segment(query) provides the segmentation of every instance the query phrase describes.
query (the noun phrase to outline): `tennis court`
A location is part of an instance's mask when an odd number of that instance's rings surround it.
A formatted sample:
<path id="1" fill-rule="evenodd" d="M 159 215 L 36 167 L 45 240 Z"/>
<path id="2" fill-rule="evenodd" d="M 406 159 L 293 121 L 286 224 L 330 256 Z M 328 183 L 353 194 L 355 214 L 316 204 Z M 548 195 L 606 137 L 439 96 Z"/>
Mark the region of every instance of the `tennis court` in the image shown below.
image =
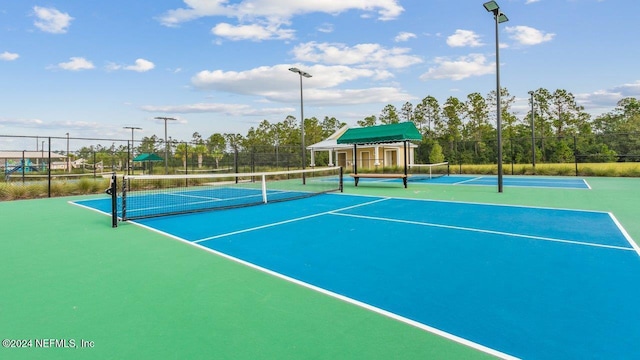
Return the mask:
<path id="1" fill-rule="evenodd" d="M 153 284 L 178 279 L 192 285 L 188 294 L 165 291 L 150 307 L 175 311 L 187 329 L 200 322 L 187 314 L 215 314 L 208 331 L 200 327 L 196 336 L 209 345 L 213 338 L 233 339 L 233 344 L 217 343 L 219 350 L 236 358 L 247 358 L 262 348 L 266 358 L 481 358 L 486 355 L 504 358 L 629 358 L 640 349 L 639 311 L 634 300 L 639 296 L 640 256 L 632 238 L 638 238 L 637 179 L 591 179 L 589 191 L 543 188 L 506 187 L 504 195 L 490 188 L 411 184 L 410 188 L 368 186 L 355 188 L 346 183 L 345 194 L 326 194 L 304 199 L 245 208 L 137 220 L 112 231 L 106 216 L 77 207 L 67 210 L 91 219 L 92 234 L 99 225 L 119 238 L 97 242 L 105 249 L 109 242 L 142 263 L 132 277 L 151 277 L 145 289 L 155 294 L 159 291 Z M 108 198 L 73 199 L 85 206 L 105 210 Z M 263 332 L 268 321 L 288 326 L 280 336 Z M 210 293 L 193 290 L 214 285 L 226 290 L 213 298 Z M 142 289 L 128 288 L 134 294 L 118 293 L 128 305 Z M 157 276 L 142 268 L 156 262 L 159 251 L 162 261 L 150 267 L 163 275 Z M 223 272 L 211 272 L 212 263 L 229 267 Z M 260 278 L 259 282 L 248 281 L 246 273 Z M 249 298 L 238 302 L 238 291 Z M 241 340 L 249 336 L 252 345 Z M 123 352 L 111 348 L 109 354 Z M 194 301 L 195 292 L 203 297 Z"/>
<path id="2" fill-rule="evenodd" d="M 587 181 L 581 178 L 538 177 L 532 176 L 503 176 L 503 185 L 511 187 L 538 188 L 554 188 L 577 189 L 589 189 L 590 187 Z M 495 175 L 478 176 L 458 175 L 451 175 L 442 177 L 426 178 L 418 176 L 413 178 L 409 177 L 409 183 L 418 183 L 452 185 L 479 186 L 497 186 L 498 181 Z M 386 183 L 395 184 L 403 182 L 397 179 L 362 179 L 361 181 L 374 185 L 381 185 Z"/>

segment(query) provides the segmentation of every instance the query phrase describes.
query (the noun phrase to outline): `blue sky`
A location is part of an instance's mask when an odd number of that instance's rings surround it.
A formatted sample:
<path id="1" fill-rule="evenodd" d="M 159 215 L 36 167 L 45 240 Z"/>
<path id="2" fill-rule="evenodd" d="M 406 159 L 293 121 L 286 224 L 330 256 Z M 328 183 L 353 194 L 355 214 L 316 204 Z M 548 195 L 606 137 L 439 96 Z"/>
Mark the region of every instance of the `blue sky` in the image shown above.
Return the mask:
<path id="1" fill-rule="evenodd" d="M 53 136 L 129 138 L 132 133 L 123 126 L 142 127 L 136 136 L 164 135 L 164 123 L 153 118 L 163 115 L 179 119 L 169 124 L 169 136 L 188 141 L 196 131 L 205 136 L 215 133 L 245 133 L 265 119 L 275 124 L 290 114 L 299 119 L 300 93 L 299 76 L 287 70 L 294 65 L 314 76 L 303 81 L 305 117 L 332 116 L 351 125 L 367 116 L 376 115 L 389 103 L 400 109 L 405 102 L 419 103 L 422 98 L 431 94 L 442 103 L 451 95 L 463 100 L 474 91 L 486 96 L 495 86 L 495 37 L 493 16 L 485 11 L 482 0 L 185 0 L 127 1 L 20 0 L 0 2 L 0 76 L 3 90 L 0 111 L 0 134 Z M 528 108 L 528 91 L 542 87 L 550 90 L 567 89 L 594 116 L 610 111 L 623 97 L 640 97 L 640 77 L 637 54 L 640 4 L 635 0 L 499 0 L 500 7 L 510 20 L 500 25 L 501 85 L 518 99 L 513 110 L 523 117 Z"/>

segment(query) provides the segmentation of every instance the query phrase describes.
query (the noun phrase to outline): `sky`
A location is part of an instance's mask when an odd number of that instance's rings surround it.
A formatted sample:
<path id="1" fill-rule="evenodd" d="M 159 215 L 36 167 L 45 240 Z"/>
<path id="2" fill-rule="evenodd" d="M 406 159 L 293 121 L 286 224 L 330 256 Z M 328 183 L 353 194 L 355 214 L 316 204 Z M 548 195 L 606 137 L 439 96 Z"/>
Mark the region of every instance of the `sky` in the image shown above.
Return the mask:
<path id="1" fill-rule="evenodd" d="M 59 136 L 130 139 L 130 126 L 143 128 L 134 132 L 135 139 L 155 135 L 164 138 L 164 122 L 154 117 L 173 117 L 167 125 L 170 138 L 189 141 L 195 131 L 206 137 L 214 133 L 238 133 L 243 135 L 264 120 L 276 124 L 291 115 L 300 120 L 300 75 L 287 70 L 293 66 L 313 75 L 302 79 L 304 117 L 333 117 L 352 126 L 367 116 L 377 115 L 389 103 L 400 109 L 406 101 L 416 105 L 426 96 L 434 96 L 442 105 L 451 95 L 465 101 L 467 95 L 477 92 L 485 96 L 496 89 L 496 38 L 494 17 L 484 9 L 482 0 L 164 0 L 147 1 L 6 0 L 0 1 L 0 74 L 2 93 L 0 111 L 0 135 Z M 509 21 L 499 25 L 500 82 L 517 100 L 512 110 L 523 118 L 529 109 L 528 92 L 539 88 L 568 90 L 593 117 L 613 110 L 620 98 L 640 96 L 640 69 L 638 65 L 639 1 L 635 0 L 502 0 L 497 2 Z M 13 139 L 0 138 L 0 149 L 20 150 Z"/>

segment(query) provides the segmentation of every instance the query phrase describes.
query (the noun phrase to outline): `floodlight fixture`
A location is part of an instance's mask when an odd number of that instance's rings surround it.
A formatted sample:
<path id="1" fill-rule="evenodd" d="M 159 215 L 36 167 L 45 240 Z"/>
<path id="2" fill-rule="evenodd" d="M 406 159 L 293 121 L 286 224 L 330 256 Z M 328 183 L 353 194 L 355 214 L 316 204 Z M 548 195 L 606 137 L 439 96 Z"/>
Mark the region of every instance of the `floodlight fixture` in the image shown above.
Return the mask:
<path id="1" fill-rule="evenodd" d="M 301 76 L 305 77 L 306 78 L 310 78 L 313 76 L 308 73 L 300 70 L 300 69 L 293 67 L 291 68 L 289 68 L 289 70 L 295 73 L 297 73 Z"/>
<path id="2" fill-rule="evenodd" d="M 308 78 L 312 78 L 312 75 L 295 67 L 291 67 L 293 68 L 289 68 L 289 71 L 299 74 L 300 78 L 300 100 L 301 122 L 301 148 L 302 153 L 301 154 L 302 168 L 304 171 L 306 164 L 306 157 L 305 138 L 304 123 L 303 100 L 303 90 L 302 77 Z M 306 182 L 305 178 L 303 173 L 303 184 Z"/>
<path id="3" fill-rule="evenodd" d="M 499 5 L 495 2 L 497 1 L 490 1 L 483 4 L 483 5 L 487 11 L 492 12 L 496 12 L 494 11 L 499 10 Z"/>

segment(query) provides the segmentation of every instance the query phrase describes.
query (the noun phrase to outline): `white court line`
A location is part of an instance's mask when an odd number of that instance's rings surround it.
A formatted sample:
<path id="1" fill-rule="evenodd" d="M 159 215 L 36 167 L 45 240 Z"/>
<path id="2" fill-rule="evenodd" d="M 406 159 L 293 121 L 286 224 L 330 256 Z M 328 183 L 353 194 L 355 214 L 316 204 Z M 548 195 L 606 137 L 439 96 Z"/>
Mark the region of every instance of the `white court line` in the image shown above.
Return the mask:
<path id="1" fill-rule="evenodd" d="M 131 220 L 131 223 L 171 238 L 214 254 L 243 265 L 303 287 L 348 303 L 360 307 L 378 314 L 398 321 L 474 349 L 496 357 L 501 359 L 510 360 L 518 360 L 518 358 L 452 334 L 391 312 L 334 292 L 282 274 L 243 260 L 196 243 L 136 222 Z M 389 199 L 385 198 L 376 201 L 343 208 L 346 209 L 367 205 Z M 328 214 L 339 210 L 334 210 L 323 213 L 314 215 L 317 216 Z"/>
<path id="2" fill-rule="evenodd" d="M 255 227 L 218 235 L 197 240 L 193 241 L 194 243 L 198 243 L 206 241 L 239 234 L 258 230 L 271 227 L 278 226 L 284 224 L 300 221 L 329 214 L 338 211 L 342 211 L 351 209 L 376 203 L 383 201 L 389 200 L 389 198 L 382 198 L 380 199 L 360 204 L 350 206 L 339 209 L 336 209 L 320 213 L 313 214 L 297 218 L 282 221 L 259 226 Z"/>
<path id="3" fill-rule="evenodd" d="M 181 197 L 194 198 L 212 200 L 219 200 L 222 198 L 217 197 L 201 196 L 193 195 L 178 193 L 167 193 L 166 195 Z"/>
<path id="4" fill-rule="evenodd" d="M 70 200 L 71 201 L 67 201 L 67 203 L 73 205 L 96 212 L 102 214 L 106 215 L 111 216 L 111 213 L 108 213 L 93 207 L 87 206 L 83 204 L 78 203 Z M 82 200 L 83 201 L 88 201 L 103 200 L 105 199 L 96 198 L 98 199 L 94 199 Z"/>
<path id="5" fill-rule="evenodd" d="M 613 214 L 614 213 L 609 213 L 609 215 L 621 232 L 626 239 L 636 252 L 640 257 L 640 247 L 631 237 L 626 231 L 621 224 Z"/>
<path id="6" fill-rule="evenodd" d="M 447 203 L 456 204 L 466 204 L 482 206 L 499 207 L 517 208 L 530 209 L 539 209 L 557 211 L 579 212 L 592 213 L 607 214 L 608 212 L 597 210 L 577 209 L 565 208 L 561 208 L 538 206 L 525 205 L 511 204 L 487 203 L 468 201 L 444 200 L 431 199 L 411 198 L 395 197 L 390 199 L 399 200 L 413 201 L 426 202 Z M 366 195 L 346 194 L 334 194 L 340 196 L 364 196 Z"/>
<path id="7" fill-rule="evenodd" d="M 482 177 L 478 177 L 466 180 L 453 183 L 452 185 L 464 184 L 465 183 L 478 180 L 485 178 L 481 176 Z"/>
<path id="8" fill-rule="evenodd" d="M 525 185 L 516 184 L 508 184 L 509 187 L 527 188 L 556 189 L 575 189 L 579 190 L 584 188 L 572 186 L 545 186 L 544 184 L 556 185 L 559 184 L 566 184 L 570 185 L 574 184 L 578 182 L 583 182 L 587 189 L 591 190 L 591 188 L 587 182 L 583 179 L 576 181 L 572 179 L 568 179 L 564 182 L 563 179 L 548 179 L 544 178 L 531 180 L 531 182 L 537 185 L 527 185 L 527 179 L 511 178 L 512 179 L 516 179 Z M 481 176 L 470 179 L 449 184 L 440 184 L 443 185 L 459 185 L 464 184 L 476 186 L 492 186 L 495 184 L 488 184 L 484 183 L 476 184 L 466 184 L 474 181 L 482 180 L 488 178 L 485 176 Z"/>
<path id="9" fill-rule="evenodd" d="M 438 224 L 414 221 L 368 216 L 337 213 L 332 212 L 329 214 L 333 215 L 358 218 L 372 220 L 391 222 L 424 226 L 466 231 L 491 234 L 530 239 L 554 242 L 571 244 L 594 247 L 606 248 L 629 251 L 636 251 L 635 249 L 616 246 L 590 243 L 568 240 L 534 236 L 513 233 L 462 227 Z"/>

